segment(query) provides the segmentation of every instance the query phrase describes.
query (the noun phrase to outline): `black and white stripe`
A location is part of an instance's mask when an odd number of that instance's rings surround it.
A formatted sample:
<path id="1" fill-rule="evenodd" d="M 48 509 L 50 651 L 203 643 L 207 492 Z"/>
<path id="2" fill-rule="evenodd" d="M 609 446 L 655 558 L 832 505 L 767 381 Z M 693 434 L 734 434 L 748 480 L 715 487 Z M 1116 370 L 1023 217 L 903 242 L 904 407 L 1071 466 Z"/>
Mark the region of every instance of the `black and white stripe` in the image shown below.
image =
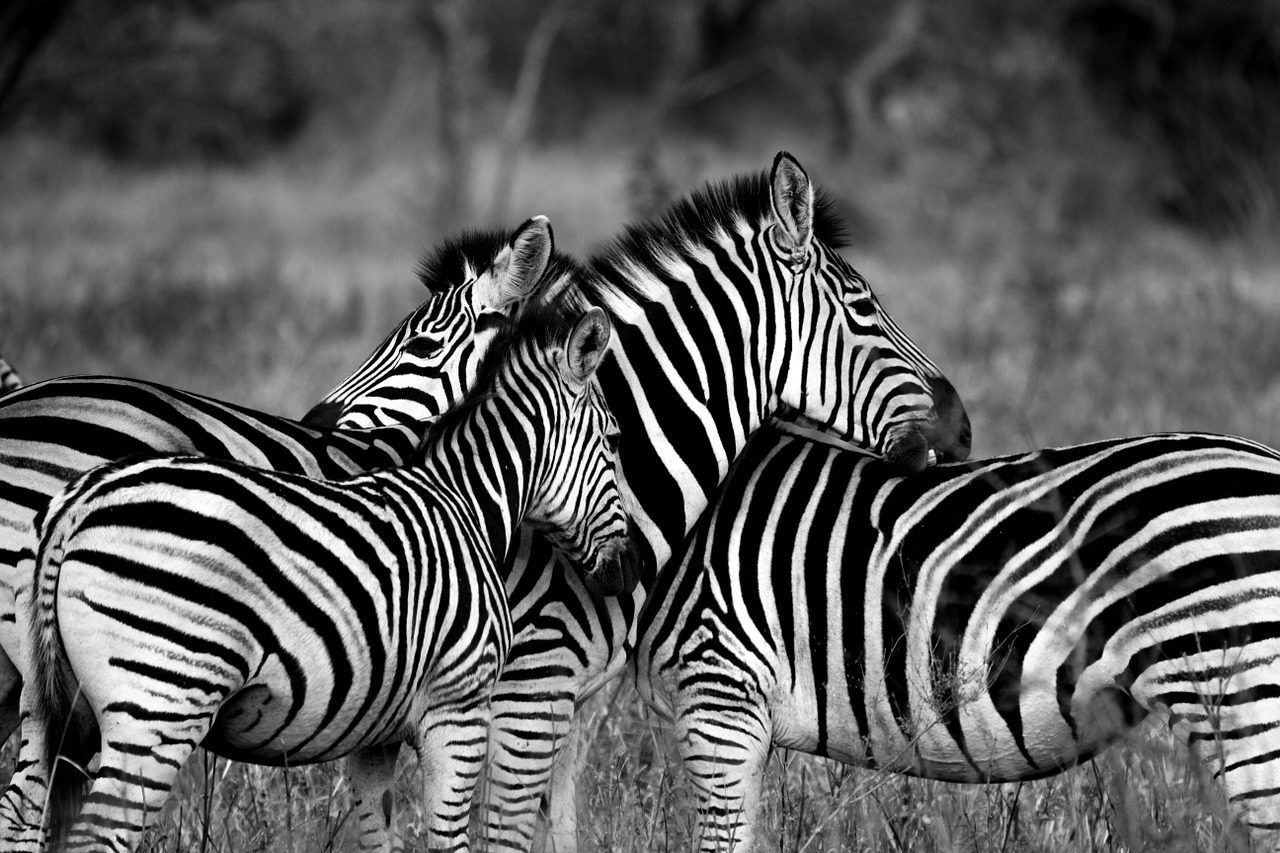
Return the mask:
<path id="1" fill-rule="evenodd" d="M 79 816 L 67 836 L 67 851 L 129 851 L 166 798 L 186 758 L 198 745 L 238 760 L 292 766 L 354 755 L 352 779 L 361 850 L 388 850 L 390 817 L 382 806 L 400 744 L 410 744 L 424 766 L 428 845 L 434 850 L 466 850 L 470 798 L 484 758 L 490 692 L 511 648 L 511 624 L 501 577 L 502 562 L 518 524 L 534 524 L 591 578 L 620 579 L 629 536 L 612 457 L 618 430 L 592 377 L 611 335 L 609 316 L 565 288 L 525 310 L 515 330 L 492 345 L 472 395 L 436 422 L 413 464 L 333 482 L 267 471 L 220 459 L 170 457 L 109 465 L 84 474 L 53 500 L 41 525 L 35 599 L 31 604 L 38 712 L 27 722 L 50 764 L 64 750 L 82 763 L 95 750 L 76 743 L 93 721 L 101 733 L 99 765 Z M 53 786 L 75 790 L 79 775 L 59 768 Z M 88 710 L 72 714 L 79 696 Z M 71 746 L 58 746 L 69 730 Z"/>
<path id="2" fill-rule="evenodd" d="M 643 584 L 631 598 L 594 600 L 542 540 L 523 533 L 516 539 L 507 588 L 517 631 L 512 657 L 494 695 L 484 841 L 490 849 L 529 849 L 538 808 L 558 750 L 571 728 L 575 706 L 624 668 L 635 618 L 647 585 L 698 518 L 751 433 L 775 411 L 792 408 L 851 440 L 886 454 L 901 470 L 919 470 L 930 448 L 942 458 L 965 458 L 969 442 L 968 421 L 951 384 L 889 318 L 864 280 L 837 254 L 842 227 L 797 162 L 784 152 L 770 171 L 709 186 L 678 203 L 656 221 L 632 226 L 590 262 L 593 278 L 618 290 L 640 290 L 650 298 L 639 317 L 619 324 L 617 347 L 601 368 L 601 384 L 622 429 L 621 476 L 641 537 Z M 568 849 L 576 832 L 571 797 L 553 807 L 557 849 Z M 432 398 L 397 400 L 407 421 L 431 415 Z M 347 409 L 359 406 L 359 399 L 339 396 L 332 401 Z M 393 355 L 382 351 L 370 360 L 389 361 Z"/>
<path id="3" fill-rule="evenodd" d="M 1280 452 L 1243 439 L 1199 434 L 1149 435 L 939 467 L 901 479 L 871 456 L 765 428 L 752 439 L 717 500 L 653 591 L 641 620 L 636 663 L 641 697 L 674 722 L 677 744 L 698 798 L 702 850 L 751 850 L 765 758 L 775 745 L 871 767 L 947 781 L 1012 781 L 1045 776 L 1090 758 L 1154 711 L 1161 711 L 1225 787 L 1228 797 L 1263 843 L 1280 824 L 1280 620 Z"/>
<path id="4" fill-rule="evenodd" d="M 28 596 L 35 545 L 33 518 L 74 476 L 104 462 L 144 454 L 193 454 L 234 460 L 277 471 L 331 479 L 406 462 L 419 439 L 421 428 L 391 417 L 380 428 L 336 430 L 308 425 L 152 383 L 112 377 L 81 376 L 50 380 L 26 387 L 0 400 L 0 737 L 6 737 L 18 726 L 23 676 L 28 671 L 26 634 L 16 606 Z M 500 313 L 516 310 L 534 287 L 549 287 L 577 271 L 569 261 L 550 259 L 551 232 L 545 219 L 537 218 L 511 233 L 483 232 L 450 242 L 423 265 L 422 279 L 434 293 L 399 330 L 406 346 L 420 350 L 413 360 L 416 370 L 431 372 L 433 386 L 456 389 L 473 380 L 479 354 L 471 333 L 480 325 L 490 336 Z M 16 771 L 0 802 L 0 845 L 8 844 L 37 818 L 27 793 L 32 785 L 43 785 L 29 739 L 23 739 Z M 473 319 L 460 325 L 458 315 Z"/>

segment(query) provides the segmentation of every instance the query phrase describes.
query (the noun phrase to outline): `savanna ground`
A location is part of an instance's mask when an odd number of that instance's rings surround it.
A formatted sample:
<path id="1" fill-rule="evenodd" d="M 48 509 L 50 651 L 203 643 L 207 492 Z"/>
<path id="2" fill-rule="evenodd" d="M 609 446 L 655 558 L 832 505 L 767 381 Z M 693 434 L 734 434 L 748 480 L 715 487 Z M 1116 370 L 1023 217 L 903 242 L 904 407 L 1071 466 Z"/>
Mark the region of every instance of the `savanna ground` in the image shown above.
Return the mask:
<path id="1" fill-rule="evenodd" d="M 1194 429 L 1240 434 L 1280 447 L 1280 262 L 1271 215 L 1255 228 L 1212 241 L 1155 218 L 1132 194 L 1135 153 L 1086 120 L 1004 162 L 921 145 L 887 167 L 881 157 L 831 154 L 806 128 L 761 121 L 731 139 L 666 139 L 662 166 L 679 189 L 740 171 L 766 168 L 778 148 L 790 149 L 855 220 L 853 245 L 846 252 L 905 330 L 949 373 L 974 420 L 975 456 L 1151 431 Z M 445 218 L 428 202 L 437 163 L 391 120 L 351 140 L 306 139 L 294 153 L 270 155 L 250 166 L 125 166 L 42 137 L 22 134 L 0 138 L 0 350 L 29 382 L 70 373 L 118 374 L 159 381 L 296 417 L 356 365 L 393 323 L 424 296 L 411 274 L 418 253 L 450 232 L 488 223 L 478 217 Z M 799 755 L 776 755 L 765 808 L 767 833 L 782 851 L 1045 851 L 1228 850 L 1244 844 L 1215 790 L 1158 723 L 1093 762 L 1056 777 L 1020 785 L 962 787 L 880 775 Z M 340 766 L 273 771 L 200 757 L 185 774 L 178 797 L 147 841 L 152 851 L 295 851 L 340 849 L 347 832 L 348 794 Z M 691 813 L 668 733 L 624 688 L 610 686 L 584 710 L 596 732 L 582 765 L 578 807 L 586 851 L 687 850 Z M 631 151 L 626 135 L 602 131 L 526 150 L 510 204 L 512 222 L 540 212 L 551 217 L 559 247 L 585 253 L 630 220 Z M 410 836 L 421 824 L 414 796 L 416 769 L 403 762 L 397 808 Z M 484 198 L 496 151 L 486 143 L 478 147 L 476 195 Z"/>

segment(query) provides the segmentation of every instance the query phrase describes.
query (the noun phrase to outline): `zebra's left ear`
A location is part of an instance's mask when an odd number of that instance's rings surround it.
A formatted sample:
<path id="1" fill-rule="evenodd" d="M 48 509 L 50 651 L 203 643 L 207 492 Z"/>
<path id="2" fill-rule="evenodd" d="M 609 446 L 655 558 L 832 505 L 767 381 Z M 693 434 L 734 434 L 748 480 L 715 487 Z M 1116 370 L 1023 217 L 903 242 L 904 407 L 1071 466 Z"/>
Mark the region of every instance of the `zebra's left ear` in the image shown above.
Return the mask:
<path id="1" fill-rule="evenodd" d="M 780 248 L 795 255 L 807 254 L 812 237 L 813 212 L 815 203 L 813 186 L 807 174 L 797 161 L 787 151 L 781 151 L 775 156 L 771 176 L 771 200 L 778 226 L 775 233 Z"/>
<path id="2" fill-rule="evenodd" d="M 477 282 L 473 291 L 473 307 L 477 315 L 486 311 L 508 313 L 511 306 L 528 299 L 534 293 L 546 270 L 554 248 L 554 237 L 548 218 L 539 214 L 522 224 L 506 247 L 495 258 L 489 271 Z"/>
<path id="3" fill-rule="evenodd" d="M 608 315 L 599 307 L 592 307 L 583 314 L 570 334 L 566 354 L 567 367 L 572 378 L 579 383 L 585 382 L 592 376 L 606 352 L 611 336 L 611 322 Z"/>

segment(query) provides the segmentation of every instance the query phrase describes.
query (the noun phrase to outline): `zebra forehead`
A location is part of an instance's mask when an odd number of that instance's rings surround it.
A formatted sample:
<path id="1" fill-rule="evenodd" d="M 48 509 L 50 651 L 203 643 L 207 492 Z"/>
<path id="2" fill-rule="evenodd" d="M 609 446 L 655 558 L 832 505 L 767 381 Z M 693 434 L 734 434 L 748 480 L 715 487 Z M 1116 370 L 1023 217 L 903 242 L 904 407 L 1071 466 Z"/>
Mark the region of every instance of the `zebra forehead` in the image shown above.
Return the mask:
<path id="1" fill-rule="evenodd" d="M 420 260 L 415 272 L 423 285 L 434 294 L 449 292 L 461 286 L 489 267 L 495 258 L 510 242 L 514 234 L 514 229 L 471 229 L 448 239 L 426 253 Z"/>
<path id="2" fill-rule="evenodd" d="M 591 265 L 600 271 L 623 270 L 638 263 L 643 266 L 659 265 L 673 254 L 684 254 L 690 247 L 718 241 L 724 234 L 738 232 L 744 225 L 751 230 L 760 230 L 774 221 L 771 183 L 767 172 L 740 175 L 706 184 L 673 204 L 664 212 L 653 219 L 628 226 L 623 233 L 591 260 Z M 831 197 L 823 190 L 815 189 L 814 236 L 829 248 L 839 248 L 849 245 L 848 226 L 836 212 Z"/>

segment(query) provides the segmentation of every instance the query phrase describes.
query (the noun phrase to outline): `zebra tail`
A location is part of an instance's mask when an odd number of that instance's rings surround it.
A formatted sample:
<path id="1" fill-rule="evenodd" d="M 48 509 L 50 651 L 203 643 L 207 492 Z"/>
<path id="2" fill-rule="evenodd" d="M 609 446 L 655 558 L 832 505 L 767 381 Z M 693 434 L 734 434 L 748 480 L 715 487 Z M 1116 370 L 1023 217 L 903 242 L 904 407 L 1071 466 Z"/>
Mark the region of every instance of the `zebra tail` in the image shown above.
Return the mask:
<path id="1" fill-rule="evenodd" d="M 47 804 L 50 849 L 59 849 L 82 804 L 88 764 L 98 747 L 90 710 L 79 698 L 79 682 L 69 663 L 57 619 L 57 591 L 68 537 L 77 529 L 83 503 L 76 498 L 85 495 L 101 477 L 89 475 L 75 482 L 53 498 L 35 520 L 39 541 L 36 560 L 36 593 L 31 597 L 30 612 L 36 704 L 35 712 L 45 723 L 44 757 L 50 773 Z M 97 469 L 94 474 L 104 474 L 105 470 Z"/>

